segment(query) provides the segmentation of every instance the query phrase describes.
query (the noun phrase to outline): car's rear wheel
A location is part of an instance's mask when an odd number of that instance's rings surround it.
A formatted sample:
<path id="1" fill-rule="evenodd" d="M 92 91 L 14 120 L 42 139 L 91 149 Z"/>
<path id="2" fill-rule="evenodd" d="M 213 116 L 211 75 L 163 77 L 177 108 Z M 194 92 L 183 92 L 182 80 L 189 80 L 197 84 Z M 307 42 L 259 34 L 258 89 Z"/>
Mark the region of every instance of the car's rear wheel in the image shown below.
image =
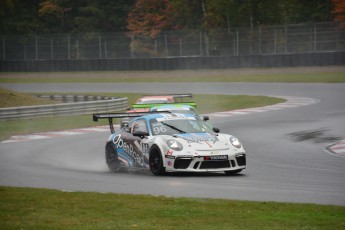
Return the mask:
<path id="1" fill-rule="evenodd" d="M 150 170 L 152 174 L 157 175 L 164 175 L 165 173 L 165 169 L 163 165 L 163 161 L 161 153 L 158 147 L 153 147 L 150 152 L 149 163 Z"/>
<path id="2" fill-rule="evenodd" d="M 239 170 L 226 171 L 224 172 L 228 175 L 234 175 L 239 173 L 243 170 L 241 169 L 237 169 Z"/>
<path id="3" fill-rule="evenodd" d="M 122 163 L 118 158 L 118 155 L 114 146 L 112 142 L 108 142 L 106 146 L 105 154 L 106 162 L 110 171 L 113 172 L 117 172 L 121 169 Z"/>

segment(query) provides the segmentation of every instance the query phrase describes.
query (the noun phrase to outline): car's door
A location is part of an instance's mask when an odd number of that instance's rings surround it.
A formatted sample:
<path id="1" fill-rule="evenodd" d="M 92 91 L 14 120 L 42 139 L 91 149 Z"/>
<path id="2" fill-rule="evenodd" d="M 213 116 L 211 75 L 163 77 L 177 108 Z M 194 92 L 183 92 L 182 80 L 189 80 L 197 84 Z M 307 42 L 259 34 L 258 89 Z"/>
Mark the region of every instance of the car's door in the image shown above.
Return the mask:
<path id="1" fill-rule="evenodd" d="M 126 143 L 127 147 L 126 151 L 129 157 L 131 157 L 136 165 L 140 167 L 144 166 L 143 153 L 141 143 L 141 138 L 132 134 L 135 132 L 143 132 L 147 133 L 148 132 L 146 123 L 144 119 L 136 119 L 130 123 L 127 129 L 127 134 L 125 139 L 124 137 L 124 142 Z"/>

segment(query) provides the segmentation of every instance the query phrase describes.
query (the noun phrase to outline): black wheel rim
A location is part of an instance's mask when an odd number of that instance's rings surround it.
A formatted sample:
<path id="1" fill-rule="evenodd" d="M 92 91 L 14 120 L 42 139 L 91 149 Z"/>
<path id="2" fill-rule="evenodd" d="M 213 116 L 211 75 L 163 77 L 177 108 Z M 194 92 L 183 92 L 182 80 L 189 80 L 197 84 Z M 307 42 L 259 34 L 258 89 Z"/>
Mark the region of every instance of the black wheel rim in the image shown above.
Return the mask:
<path id="1" fill-rule="evenodd" d="M 158 172 L 160 168 L 161 160 L 159 156 L 159 154 L 155 153 L 154 153 L 152 157 L 151 164 L 151 168 L 153 173 L 157 173 Z"/>

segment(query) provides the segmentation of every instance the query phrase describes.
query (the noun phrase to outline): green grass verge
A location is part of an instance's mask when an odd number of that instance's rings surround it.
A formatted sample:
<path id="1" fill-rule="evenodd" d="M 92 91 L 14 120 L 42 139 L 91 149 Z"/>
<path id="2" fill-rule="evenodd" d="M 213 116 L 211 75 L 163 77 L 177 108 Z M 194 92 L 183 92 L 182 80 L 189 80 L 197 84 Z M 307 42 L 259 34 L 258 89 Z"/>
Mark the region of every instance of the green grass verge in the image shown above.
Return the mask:
<path id="1" fill-rule="evenodd" d="M 25 93 L 20 93 L 5 89 L 1 88 L 0 89 L 0 108 L 14 107 L 21 106 L 27 106 L 40 105 L 56 103 L 54 101 L 45 99 L 38 98 L 32 95 Z"/>
<path id="2" fill-rule="evenodd" d="M 108 124 L 105 120 L 100 121 L 96 123 L 92 121 L 91 113 L 90 115 L 72 116 L 46 117 L 34 119 L 30 119 L 7 121 L 0 121 L 0 141 L 7 140 L 10 136 L 15 135 L 28 134 L 38 132 L 52 131 L 86 127 Z M 231 110 L 255 107 L 259 107 L 283 102 L 286 100 L 279 98 L 275 98 L 263 96 L 227 95 L 193 95 L 193 99 L 197 104 L 197 109 L 199 113 L 205 113 Z M 136 99 L 143 94 L 128 94 L 130 93 L 113 94 L 112 93 L 99 95 L 128 97 L 129 105 L 133 104 Z M 116 119 L 114 123 L 117 123 Z"/>
<path id="3" fill-rule="evenodd" d="M 267 202 L 256 202 L 215 199 L 183 198 L 175 198 L 160 196 L 114 194 L 113 193 L 105 194 L 86 192 L 67 192 L 44 189 L 0 187 L 0 223 L 2 229 L 151 229 L 244 229 L 345 229 L 345 207 L 337 206 Z"/>
<path id="4" fill-rule="evenodd" d="M 91 83 L 114 82 L 128 82 L 132 83 L 139 82 L 266 82 L 289 83 L 345 83 L 345 70 L 341 69 L 336 71 L 331 72 L 324 70 L 324 71 L 296 72 L 295 71 L 286 73 L 284 68 L 281 72 L 277 71 L 265 71 L 259 68 L 257 74 L 250 71 L 246 73 L 238 72 L 225 72 L 214 70 L 213 72 L 209 70 L 201 71 L 203 70 L 189 71 L 166 71 L 162 72 L 156 71 L 137 71 L 125 72 L 121 71 L 105 72 L 84 72 L 46 73 L 8 73 L 0 75 L 0 83 Z"/>

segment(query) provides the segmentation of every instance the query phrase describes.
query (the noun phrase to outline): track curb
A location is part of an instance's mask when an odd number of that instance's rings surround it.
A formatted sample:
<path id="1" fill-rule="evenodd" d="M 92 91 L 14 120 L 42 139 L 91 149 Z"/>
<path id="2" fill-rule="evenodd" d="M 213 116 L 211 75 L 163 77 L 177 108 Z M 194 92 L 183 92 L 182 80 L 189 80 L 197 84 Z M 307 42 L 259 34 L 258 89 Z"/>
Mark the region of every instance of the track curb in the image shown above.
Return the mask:
<path id="1" fill-rule="evenodd" d="M 328 153 L 332 155 L 335 155 L 341 157 L 345 157 L 345 138 L 344 140 L 338 141 L 327 146 L 324 150 Z"/>

